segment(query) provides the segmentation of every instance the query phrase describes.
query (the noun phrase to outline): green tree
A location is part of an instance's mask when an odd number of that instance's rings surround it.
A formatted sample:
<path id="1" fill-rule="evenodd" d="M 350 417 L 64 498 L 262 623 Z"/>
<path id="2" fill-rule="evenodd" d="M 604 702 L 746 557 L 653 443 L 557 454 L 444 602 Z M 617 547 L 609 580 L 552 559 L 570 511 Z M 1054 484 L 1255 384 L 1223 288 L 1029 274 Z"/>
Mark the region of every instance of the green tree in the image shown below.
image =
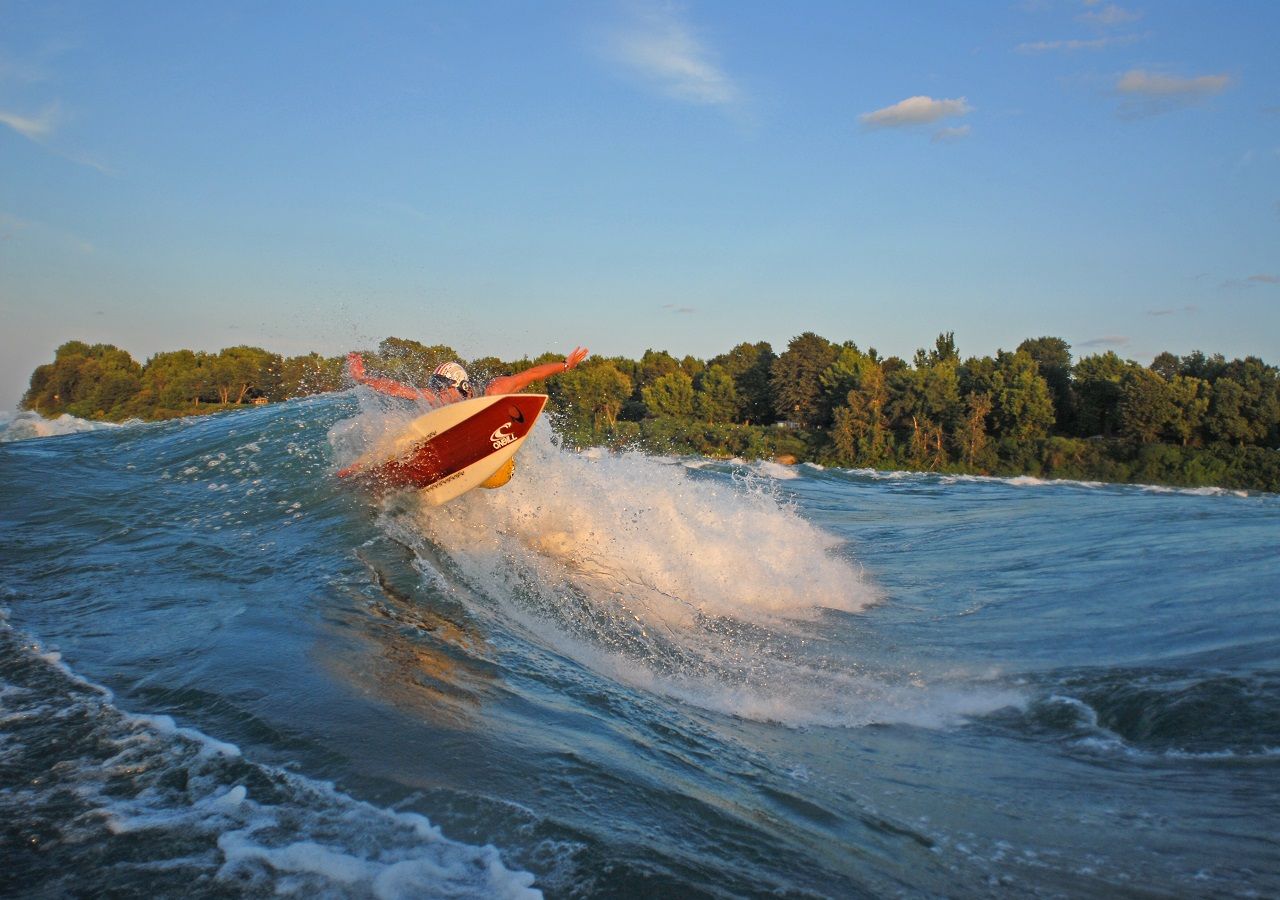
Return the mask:
<path id="1" fill-rule="evenodd" d="M 825 418 L 829 411 L 824 405 L 820 376 L 836 358 L 839 349 L 826 339 L 812 332 L 806 332 L 792 339 L 787 349 L 772 365 L 772 383 L 775 409 L 779 417 L 793 421 L 806 428 L 817 428 L 827 424 Z"/>
<path id="2" fill-rule="evenodd" d="M 869 356 L 860 356 L 857 360 L 853 383 L 846 399 L 846 404 L 834 410 L 831 437 L 841 461 L 851 465 L 881 467 L 893 462 L 893 441 L 886 408 L 889 398 L 884 372 L 879 364 Z"/>
<path id="3" fill-rule="evenodd" d="M 1174 374 L 1169 385 L 1174 408 L 1174 416 L 1169 425 L 1169 433 L 1185 447 L 1194 442 L 1204 426 L 1209 407 L 1212 389 L 1208 382 L 1193 376 Z"/>
<path id="4" fill-rule="evenodd" d="M 1123 380 L 1126 372 L 1136 367 L 1136 364 L 1122 360 L 1113 350 L 1102 354 L 1084 357 L 1075 365 L 1074 374 L 1077 403 L 1077 432 L 1082 436 L 1100 435 L 1110 436 L 1118 424 Z"/>
<path id="5" fill-rule="evenodd" d="M 934 350 L 930 351 L 928 361 L 930 365 L 936 365 L 940 363 L 951 362 L 958 364 L 960 360 L 953 332 L 940 333 L 935 342 Z"/>
<path id="6" fill-rule="evenodd" d="M 1027 353 L 1036 361 L 1039 372 L 1049 386 L 1053 401 L 1055 422 L 1059 431 L 1068 432 L 1072 430 L 1075 416 L 1075 399 L 1072 387 L 1072 363 L 1069 343 L 1060 338 L 1045 336 L 1034 339 L 1024 340 L 1017 349 Z"/>
<path id="7" fill-rule="evenodd" d="M 1268 365 L 1256 357 L 1247 357 L 1242 360 L 1232 360 L 1223 371 L 1223 377 L 1228 377 L 1239 384 L 1244 391 L 1241 408 L 1244 416 L 1249 420 L 1251 435 L 1247 441 L 1258 444 L 1269 443 L 1273 445 L 1280 440 L 1280 378 L 1276 368 Z"/>
<path id="8" fill-rule="evenodd" d="M 313 352 L 305 355 L 289 357 L 282 360 L 277 388 L 271 396 L 272 400 L 282 400 L 342 389 L 344 362 L 343 357 L 327 358 Z"/>
<path id="9" fill-rule="evenodd" d="M 906 448 L 905 463 L 918 468 L 937 469 L 947 465 L 948 459 L 945 435 L 953 430 L 963 410 L 960 398 L 957 366 L 953 352 L 933 354 L 920 350 L 915 354 L 915 368 L 900 368 L 887 375 L 888 414 L 900 445 Z"/>
<path id="10" fill-rule="evenodd" d="M 633 393 L 632 380 L 608 362 L 596 361 L 592 364 L 584 364 L 551 380 L 548 387 L 559 408 L 572 419 L 582 423 L 588 423 L 593 431 L 598 432 L 604 427 L 613 428 L 617 423 L 618 414 L 627 398 Z"/>
<path id="11" fill-rule="evenodd" d="M 681 370 L 676 370 L 660 377 L 648 386 L 642 389 L 643 400 L 650 413 L 658 417 L 681 418 L 693 417 L 694 409 L 694 395 L 693 380 Z"/>
<path id="12" fill-rule="evenodd" d="M 1207 356 L 1201 351 L 1196 350 L 1181 359 L 1180 373 L 1206 380 L 1212 383 L 1221 375 L 1226 366 L 1226 361 L 1222 354 Z"/>
<path id="13" fill-rule="evenodd" d="M 669 352 L 647 349 L 638 364 L 636 382 L 636 389 L 640 390 L 652 384 L 663 376 L 682 371 L 680 363 Z"/>
<path id="14" fill-rule="evenodd" d="M 835 358 L 818 376 L 819 390 L 819 418 L 825 421 L 831 421 L 836 408 L 846 404 L 849 392 L 859 384 L 862 365 L 867 358 L 853 342 L 846 342 L 836 348 Z"/>
<path id="15" fill-rule="evenodd" d="M 1243 386 L 1230 377 L 1218 377 L 1213 386 L 1205 426 L 1210 439 L 1242 447 L 1266 433 L 1258 423 L 1251 421 L 1247 413 L 1248 396 Z"/>
<path id="16" fill-rule="evenodd" d="M 1165 380 L 1170 381 L 1181 372 L 1181 360 L 1175 355 L 1165 350 L 1155 357 L 1149 368 Z"/>
<path id="17" fill-rule="evenodd" d="M 1035 360 L 1026 352 L 1010 353 L 1001 350 L 997 355 L 993 403 L 993 418 L 997 433 L 1016 446 L 1026 447 L 1046 438 L 1054 420 L 1053 404 L 1047 382 L 1040 374 Z"/>
<path id="18" fill-rule="evenodd" d="M 706 363 L 690 355 L 686 355 L 680 362 L 681 371 L 682 371 L 691 378 L 695 379 L 706 369 Z"/>
<path id="19" fill-rule="evenodd" d="M 985 472 L 990 471 L 995 462 L 987 430 L 987 422 L 993 408 L 992 396 L 987 393 L 970 393 L 965 398 L 965 414 L 956 433 L 956 443 L 958 447 L 960 460 L 970 469 Z"/>
<path id="20" fill-rule="evenodd" d="M 1171 386 L 1158 373 L 1139 367 L 1132 367 L 1123 376 L 1119 409 L 1119 431 L 1126 437 L 1138 443 L 1144 444 L 1156 442 L 1166 430 L 1172 427 L 1177 415 L 1177 408 Z"/>
<path id="21" fill-rule="evenodd" d="M 279 381 L 280 357 L 260 348 L 242 345 L 222 350 L 213 361 L 211 369 L 211 378 L 221 404 L 241 404 L 248 397 L 266 394 L 277 388 Z"/>
<path id="22" fill-rule="evenodd" d="M 56 349 L 54 363 L 39 366 L 33 373 L 21 406 L 51 416 L 68 413 L 84 418 L 122 419 L 130 403 L 141 389 L 141 366 L 125 351 L 111 344 L 90 345 L 81 341 L 68 341 Z"/>
<path id="23" fill-rule="evenodd" d="M 720 365 L 733 379 L 739 403 L 735 421 L 768 424 L 776 420 L 771 385 L 771 368 L 777 358 L 768 342 L 753 343 L 740 343 L 727 353 L 716 357 L 709 361 L 708 366 Z"/>
<path id="24" fill-rule="evenodd" d="M 706 369 L 699 378 L 694 396 L 694 410 L 700 419 L 709 423 L 728 423 L 736 421 L 740 403 L 734 380 L 725 368 L 717 364 Z"/>

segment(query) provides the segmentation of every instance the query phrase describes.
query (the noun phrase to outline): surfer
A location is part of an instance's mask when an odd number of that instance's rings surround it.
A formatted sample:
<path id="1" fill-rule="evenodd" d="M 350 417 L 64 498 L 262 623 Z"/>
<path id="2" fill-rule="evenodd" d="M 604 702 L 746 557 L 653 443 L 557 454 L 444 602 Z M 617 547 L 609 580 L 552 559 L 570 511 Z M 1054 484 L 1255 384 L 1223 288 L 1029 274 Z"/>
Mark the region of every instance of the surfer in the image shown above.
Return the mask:
<path id="1" fill-rule="evenodd" d="M 365 373 L 363 358 L 359 352 L 353 351 L 347 355 L 348 372 L 355 381 L 386 395 L 407 399 L 424 401 L 434 406 L 440 406 L 477 396 L 465 368 L 458 361 L 446 362 L 436 367 L 428 381 L 427 389 L 423 389 L 388 378 L 370 376 Z M 589 349 L 577 347 L 560 363 L 549 363 L 538 365 L 517 373 L 495 377 L 484 388 L 482 396 L 516 393 L 533 383 L 575 368 L 589 353 Z"/>

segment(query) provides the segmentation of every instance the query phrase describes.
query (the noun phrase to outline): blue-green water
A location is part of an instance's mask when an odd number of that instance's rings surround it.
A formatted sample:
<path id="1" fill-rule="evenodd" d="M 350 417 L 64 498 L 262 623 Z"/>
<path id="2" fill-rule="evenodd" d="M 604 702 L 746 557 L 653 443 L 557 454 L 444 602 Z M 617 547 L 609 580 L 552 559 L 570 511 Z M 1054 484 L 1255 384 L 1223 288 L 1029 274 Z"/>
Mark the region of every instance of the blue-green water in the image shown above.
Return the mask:
<path id="1" fill-rule="evenodd" d="M 407 495 L 379 501 L 340 485 L 331 473 L 390 418 L 343 394 L 223 416 L 0 443 L 0 893 L 9 896 L 519 896 L 539 891 L 550 897 L 923 896 L 1277 896 L 1280 882 L 1280 496 L 741 465 L 561 452 L 540 424 L 509 486 L 428 510 Z M 32 432 L 27 420 L 6 422 L 9 438 Z"/>

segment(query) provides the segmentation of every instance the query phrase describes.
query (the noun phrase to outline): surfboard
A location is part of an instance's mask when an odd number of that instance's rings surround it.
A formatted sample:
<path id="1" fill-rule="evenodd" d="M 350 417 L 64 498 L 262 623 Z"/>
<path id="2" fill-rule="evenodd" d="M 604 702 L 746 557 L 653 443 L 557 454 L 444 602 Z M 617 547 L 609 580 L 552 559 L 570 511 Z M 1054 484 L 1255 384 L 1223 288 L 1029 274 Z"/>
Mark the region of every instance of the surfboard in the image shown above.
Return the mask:
<path id="1" fill-rule="evenodd" d="M 353 479 L 381 490 L 417 489 L 428 504 L 440 505 L 488 482 L 490 486 L 497 486 L 510 477 L 510 465 L 549 398 L 541 394 L 505 394 L 468 399 L 438 408 L 412 421 L 388 444 L 382 445 L 337 473 L 339 477 Z"/>

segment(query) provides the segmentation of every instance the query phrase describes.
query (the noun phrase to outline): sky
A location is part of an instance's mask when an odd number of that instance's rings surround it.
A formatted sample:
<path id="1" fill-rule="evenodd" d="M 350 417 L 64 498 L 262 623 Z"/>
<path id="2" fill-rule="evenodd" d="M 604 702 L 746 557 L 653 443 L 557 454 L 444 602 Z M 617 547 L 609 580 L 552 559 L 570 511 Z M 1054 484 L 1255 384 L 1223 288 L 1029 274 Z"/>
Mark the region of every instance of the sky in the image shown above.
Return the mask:
<path id="1" fill-rule="evenodd" d="M 251 344 L 285 354 L 371 348 L 390 334 L 509 360 L 584 345 L 601 354 L 639 357 L 648 347 L 707 359 L 744 341 L 769 341 L 778 352 L 803 331 L 905 357 L 950 330 L 963 356 L 986 355 L 1040 335 L 1066 339 L 1076 358 L 1109 350 L 1146 364 L 1160 351 L 1280 356 L 1280 3 L 1076 0 L 985 2 L 467 2 L 356 3 L 0 2 L 0 409 L 15 407 L 33 370 L 68 339 L 117 344 L 142 362 L 155 352 Z"/>

